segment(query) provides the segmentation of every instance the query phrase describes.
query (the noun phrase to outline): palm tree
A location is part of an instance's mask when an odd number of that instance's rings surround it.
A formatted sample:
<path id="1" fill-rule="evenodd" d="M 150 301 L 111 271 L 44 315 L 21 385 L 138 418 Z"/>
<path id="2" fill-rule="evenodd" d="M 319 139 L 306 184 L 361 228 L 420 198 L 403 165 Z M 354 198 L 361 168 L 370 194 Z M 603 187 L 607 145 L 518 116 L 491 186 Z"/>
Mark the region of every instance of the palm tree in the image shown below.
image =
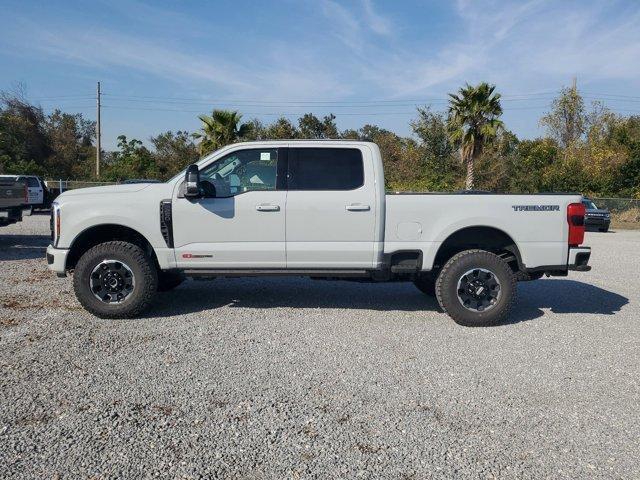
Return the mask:
<path id="1" fill-rule="evenodd" d="M 202 126 L 201 131 L 193 134 L 193 137 L 201 139 L 199 146 L 200 154 L 204 155 L 210 152 L 237 141 L 248 134 L 252 126 L 246 123 L 240 124 L 242 116 L 237 111 L 219 110 L 213 110 L 212 115 L 201 115 L 198 117 L 202 122 Z"/>
<path id="2" fill-rule="evenodd" d="M 459 146 L 461 158 L 467 169 L 465 188 L 469 190 L 474 189 L 474 165 L 476 160 L 481 154 L 486 143 L 494 138 L 503 127 L 503 122 L 498 118 L 502 113 L 500 102 L 500 94 L 494 92 L 496 86 L 483 82 L 474 87 L 468 84 L 459 90 L 458 94 L 449 94 L 449 104 L 447 124 L 450 139 L 455 145 Z"/>

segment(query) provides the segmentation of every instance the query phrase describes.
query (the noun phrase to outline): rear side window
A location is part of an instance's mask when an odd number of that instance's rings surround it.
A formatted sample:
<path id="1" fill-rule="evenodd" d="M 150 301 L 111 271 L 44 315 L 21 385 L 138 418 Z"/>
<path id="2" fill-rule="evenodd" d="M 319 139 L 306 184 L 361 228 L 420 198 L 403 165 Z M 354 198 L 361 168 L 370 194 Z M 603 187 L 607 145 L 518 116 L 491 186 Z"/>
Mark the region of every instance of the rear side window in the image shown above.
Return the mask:
<path id="1" fill-rule="evenodd" d="M 359 149 L 335 148 L 292 148 L 289 154 L 289 190 L 352 190 L 364 185 L 364 175 L 362 154 Z"/>

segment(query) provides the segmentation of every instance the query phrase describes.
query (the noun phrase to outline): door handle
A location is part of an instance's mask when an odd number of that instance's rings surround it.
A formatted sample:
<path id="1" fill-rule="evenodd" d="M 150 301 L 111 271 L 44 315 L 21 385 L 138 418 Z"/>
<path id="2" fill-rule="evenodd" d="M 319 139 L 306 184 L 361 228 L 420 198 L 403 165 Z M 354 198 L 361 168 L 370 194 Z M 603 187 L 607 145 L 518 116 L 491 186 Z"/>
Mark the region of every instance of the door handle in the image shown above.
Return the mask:
<path id="1" fill-rule="evenodd" d="M 256 210 L 259 211 L 264 212 L 279 211 L 281 207 L 277 205 L 273 205 L 264 204 L 260 205 L 256 205 Z"/>
<path id="2" fill-rule="evenodd" d="M 370 210 L 370 206 L 368 205 L 354 204 L 350 205 L 347 205 L 346 208 L 347 211 L 368 211 Z"/>

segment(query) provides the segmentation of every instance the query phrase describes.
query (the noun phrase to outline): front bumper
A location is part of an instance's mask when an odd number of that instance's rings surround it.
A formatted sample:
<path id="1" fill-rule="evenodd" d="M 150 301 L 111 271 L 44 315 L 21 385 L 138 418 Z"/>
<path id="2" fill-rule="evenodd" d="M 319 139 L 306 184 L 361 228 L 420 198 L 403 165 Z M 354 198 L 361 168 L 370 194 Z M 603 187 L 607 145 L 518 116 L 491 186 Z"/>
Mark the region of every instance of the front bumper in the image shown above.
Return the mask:
<path id="1" fill-rule="evenodd" d="M 59 276 L 66 276 L 66 261 L 69 250 L 67 249 L 59 249 L 52 246 L 54 245 L 48 245 L 46 252 L 46 257 L 49 270 L 55 272 Z"/>
<path id="2" fill-rule="evenodd" d="M 610 217 L 590 217 L 585 219 L 585 228 L 589 229 L 590 228 L 594 228 L 598 229 L 603 228 L 609 228 L 610 224 Z"/>
<path id="3" fill-rule="evenodd" d="M 590 257 L 591 251 L 591 247 L 572 247 L 569 249 L 568 264 L 568 269 L 576 271 L 590 271 L 592 267 L 588 265 Z"/>

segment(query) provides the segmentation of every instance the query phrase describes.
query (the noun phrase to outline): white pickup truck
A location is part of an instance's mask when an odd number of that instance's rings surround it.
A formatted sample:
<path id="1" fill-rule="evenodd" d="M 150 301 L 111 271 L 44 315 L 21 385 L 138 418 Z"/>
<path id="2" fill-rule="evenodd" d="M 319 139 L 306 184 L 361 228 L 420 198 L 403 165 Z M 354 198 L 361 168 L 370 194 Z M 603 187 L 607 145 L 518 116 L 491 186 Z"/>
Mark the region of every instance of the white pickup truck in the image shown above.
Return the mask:
<path id="1" fill-rule="evenodd" d="M 583 247 L 585 210 L 579 194 L 505 195 L 475 193 L 439 194 L 386 193 L 381 153 L 375 143 L 351 141 L 269 141 L 233 144 L 212 153 L 166 183 L 120 185 L 67 191 L 58 197 L 52 208 L 52 243 L 47 250 L 48 268 L 62 276 L 73 270 L 75 294 L 86 309 L 101 318 L 136 317 L 152 304 L 156 291 L 166 291 L 178 285 L 186 277 L 210 277 L 288 275 L 376 282 L 411 281 L 426 294 L 435 295 L 443 309 L 458 323 L 475 326 L 501 322 L 507 318 L 515 298 L 517 280 L 539 279 L 543 274 L 565 276 L 569 270 L 589 271 L 590 247 Z"/>

